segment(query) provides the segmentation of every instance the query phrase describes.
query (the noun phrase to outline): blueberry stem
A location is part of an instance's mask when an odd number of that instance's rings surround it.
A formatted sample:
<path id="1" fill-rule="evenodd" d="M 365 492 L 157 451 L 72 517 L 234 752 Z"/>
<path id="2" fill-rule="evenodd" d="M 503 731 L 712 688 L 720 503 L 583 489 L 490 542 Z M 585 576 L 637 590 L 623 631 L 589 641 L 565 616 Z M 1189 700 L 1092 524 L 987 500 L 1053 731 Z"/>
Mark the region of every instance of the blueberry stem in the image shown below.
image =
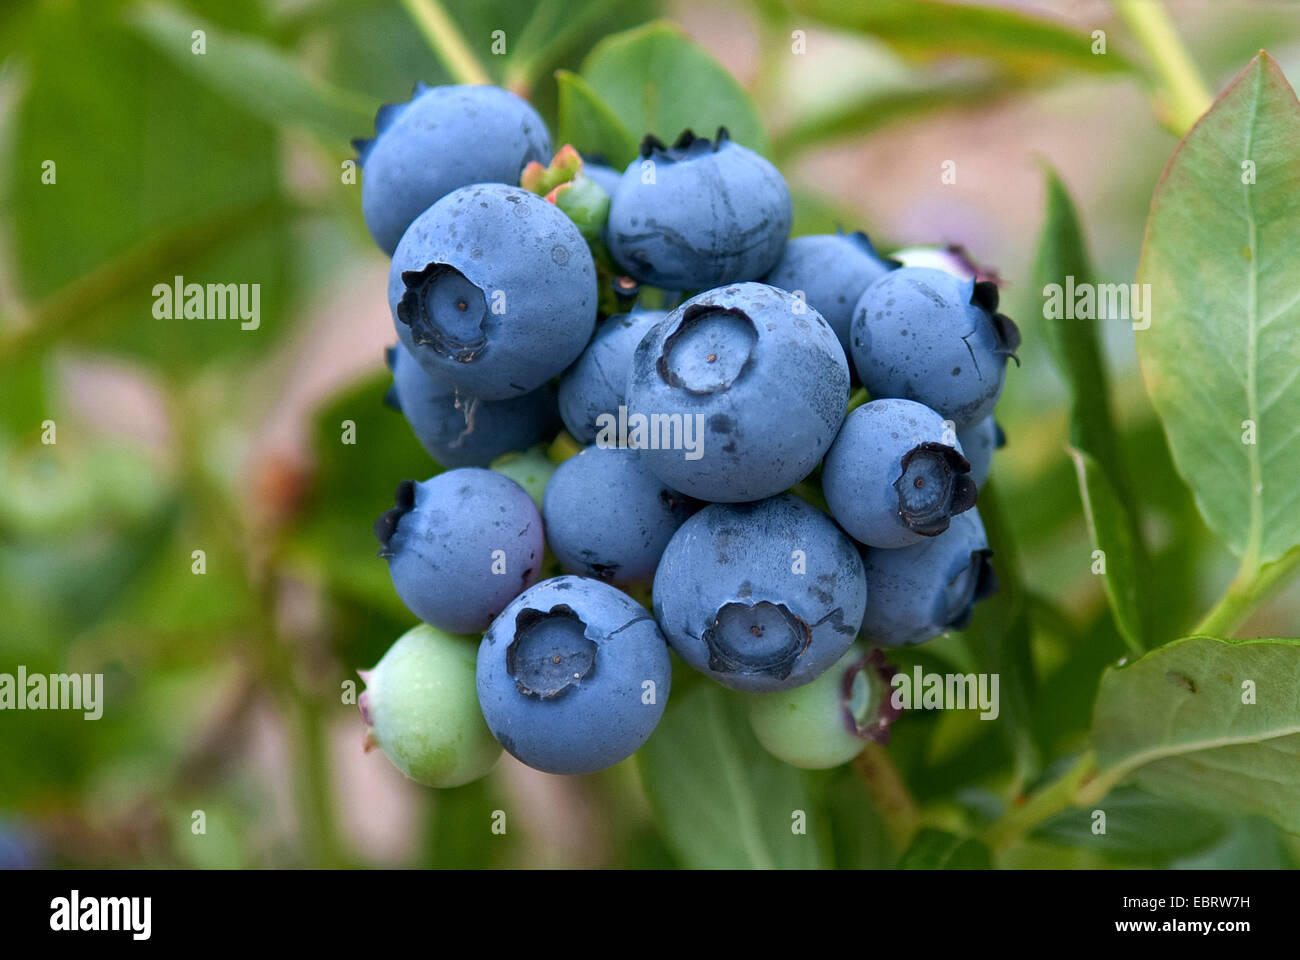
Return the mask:
<path id="1" fill-rule="evenodd" d="M 865 787 L 881 816 L 898 852 L 906 850 L 920 825 L 920 814 L 913 798 L 886 747 L 871 741 L 853 762 L 854 769 L 861 777 Z"/>
<path id="2" fill-rule="evenodd" d="M 1157 0 L 1112 0 L 1112 4 L 1150 60 L 1155 72 L 1159 97 L 1155 107 L 1162 122 L 1181 138 L 1209 107 L 1212 101 L 1211 94 L 1161 3 Z"/>
<path id="3" fill-rule="evenodd" d="M 492 83 L 490 76 L 474 55 L 451 18 L 439 0 L 401 0 L 403 6 L 427 42 L 454 82 L 461 84 L 483 85 Z"/>
<path id="4" fill-rule="evenodd" d="M 535 4 L 525 25 L 508 56 L 504 77 L 504 86 L 526 100 L 535 83 L 539 80 L 549 54 L 568 49 L 608 10 L 605 4 L 584 4 L 576 11 L 559 0 L 542 0 Z M 548 30 L 554 29 L 558 20 L 559 25 L 555 32 L 547 37 Z"/>
<path id="5" fill-rule="evenodd" d="M 1261 567 L 1250 552 L 1244 557 L 1237 573 L 1220 600 L 1190 632 L 1194 635 L 1204 635 L 1214 637 L 1226 637 L 1238 629 L 1254 611 L 1278 589 L 1285 584 L 1300 565 L 1300 546 L 1276 561 Z"/>
<path id="6" fill-rule="evenodd" d="M 1006 848 L 1022 838 L 1037 825 L 1070 806 L 1082 803 L 1081 790 L 1097 773 L 1096 760 L 1092 751 L 1088 750 L 1057 779 L 1019 802 L 1014 802 L 985 832 L 982 838 L 986 845 L 995 852 Z M 1096 802 L 1102 798 L 1088 793 L 1087 802 Z"/>

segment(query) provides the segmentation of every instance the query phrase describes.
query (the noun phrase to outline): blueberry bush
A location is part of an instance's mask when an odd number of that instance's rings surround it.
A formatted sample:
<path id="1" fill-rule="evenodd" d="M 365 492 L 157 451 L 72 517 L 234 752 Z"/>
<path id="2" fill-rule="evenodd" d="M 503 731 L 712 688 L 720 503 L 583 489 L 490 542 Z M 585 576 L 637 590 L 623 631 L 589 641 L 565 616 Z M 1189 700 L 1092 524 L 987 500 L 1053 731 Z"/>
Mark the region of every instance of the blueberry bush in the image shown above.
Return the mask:
<path id="1" fill-rule="evenodd" d="M 1293 867 L 1300 864 L 1300 628 L 1300 105 L 1300 12 L 1230 2 L 1176 21 L 1157 0 L 1115 0 L 1091 10 L 939 0 L 755 0 L 751 2 L 114 0 L 85 6 L 12 2 L 1 13 L 0 480 L 0 866 L 565 866 L 706 868 Z"/>

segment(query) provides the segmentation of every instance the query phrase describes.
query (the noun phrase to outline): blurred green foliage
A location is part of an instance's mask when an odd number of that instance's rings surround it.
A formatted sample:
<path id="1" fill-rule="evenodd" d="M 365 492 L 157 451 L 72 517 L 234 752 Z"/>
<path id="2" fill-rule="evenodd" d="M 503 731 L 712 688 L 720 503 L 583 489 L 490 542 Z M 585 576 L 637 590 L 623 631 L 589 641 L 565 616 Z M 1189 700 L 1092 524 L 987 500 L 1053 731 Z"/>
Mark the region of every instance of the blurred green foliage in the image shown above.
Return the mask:
<path id="1" fill-rule="evenodd" d="M 999 671 L 1003 685 L 1003 722 L 985 725 L 959 713 L 906 716 L 887 753 L 926 828 L 903 850 L 887 824 L 887 798 L 865 792 L 857 770 L 799 773 L 763 755 L 723 692 L 675 676 L 674 708 L 637 762 L 553 788 L 506 770 L 456 791 L 404 793 L 415 809 L 396 856 L 368 850 L 353 822 L 371 794 L 357 765 L 341 761 L 335 735 L 361 731 L 345 685 L 411 624 L 375 554 L 369 523 L 390 504 L 395 482 L 437 469 L 381 398 L 387 385 L 378 354 L 364 371 L 315 354 L 342 277 L 384 266 L 362 226 L 358 186 L 347 181 L 348 137 L 369 135 L 375 106 L 408 97 L 412 83 L 453 80 L 400 3 L 383 0 L 14 1 L 0 9 L 0 192 L 0 671 L 104 673 L 107 709 L 94 723 L 68 712 L 0 714 L 0 816 L 39 831 L 54 865 L 233 867 L 401 862 L 454 868 L 531 865 L 945 867 L 1002 865 L 1294 866 L 1298 847 L 1267 820 L 1188 810 L 1126 786 L 1108 802 L 1114 827 L 1100 846 L 1077 811 L 1048 820 L 1025 843 L 994 853 L 967 837 L 1055 770 L 1052 761 L 1082 748 L 1103 671 L 1126 645 L 1086 559 L 1092 546 L 1067 441 L 1100 463 L 1116 493 L 1106 528 L 1129 536 L 1148 606 L 1120 622 L 1151 645 L 1185 634 L 1231 573 L 1174 465 L 1130 356 L 1107 356 L 1108 343 L 1041 319 L 1041 282 L 1064 272 L 1132 277 L 1136 246 L 1093 251 L 1064 184 L 1050 171 L 1043 221 L 1004 225 L 1036 270 L 1004 290 L 1004 306 L 1024 330 L 1023 370 L 1013 374 L 999 416 L 1009 436 L 985 510 L 1005 589 L 964 632 L 890 657 L 902 669 Z M 752 77 L 738 81 L 661 16 L 691 12 L 649 0 L 478 0 L 445 6 L 492 79 L 529 95 L 560 138 L 626 163 L 643 134 L 727 125 L 734 137 L 789 164 L 902 123 L 960 126 L 962 113 L 1076 84 L 1144 83 L 1142 58 L 1110 23 L 1115 56 L 1091 56 L 1088 36 L 1054 21 L 996 6 L 898 0 L 869 4 L 828 0 L 718 4 L 719 16 L 741 17 L 765 46 Z M 260 284 L 262 326 L 155 318 L 152 287 L 176 277 Z M 807 30 L 831 33 L 869 67 L 843 84 L 788 85 L 771 51 Z M 1231 23 L 1194 53 L 1213 77 L 1233 71 L 1267 38 L 1300 36 L 1296 19 L 1268 10 L 1255 24 Z M 260 442 L 299 372 L 322 367 L 331 388 L 296 428 L 304 458 L 268 456 Z M 1146 178 L 1107 185 L 1117 223 L 1137 234 L 1151 185 L 1174 140 L 1156 134 L 1125 160 Z M 795 176 L 796 233 L 858 226 L 856 197 L 831 196 Z M 809 812 L 808 836 L 792 838 L 787 813 L 770 823 L 768 802 Z M 118 394 L 142 388 L 163 418 L 154 426 Z M 490 811 L 520 811 L 505 837 L 486 829 Z M 96 422 L 97 389 L 109 390 L 110 423 Z M 122 375 L 109 383 L 86 372 L 105 361 Z M 509 38 L 505 56 L 488 53 L 493 30 Z M 42 443 L 46 420 L 57 424 L 57 444 Z M 370 291 L 381 313 L 382 279 Z"/>

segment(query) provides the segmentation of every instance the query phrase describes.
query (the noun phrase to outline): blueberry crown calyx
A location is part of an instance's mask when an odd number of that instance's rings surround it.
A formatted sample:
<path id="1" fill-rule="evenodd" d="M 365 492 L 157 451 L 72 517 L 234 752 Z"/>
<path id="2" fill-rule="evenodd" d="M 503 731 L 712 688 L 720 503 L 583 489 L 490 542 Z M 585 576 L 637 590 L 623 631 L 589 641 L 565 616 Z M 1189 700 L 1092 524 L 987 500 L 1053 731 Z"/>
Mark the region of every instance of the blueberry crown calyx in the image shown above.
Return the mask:
<path id="1" fill-rule="evenodd" d="M 657 155 L 673 160 L 679 160 L 717 151 L 731 141 L 729 133 L 725 126 L 719 126 L 713 139 L 698 136 L 689 128 L 682 131 L 670 148 L 654 134 L 647 134 L 641 142 L 639 152 L 642 159 Z"/>
<path id="2" fill-rule="evenodd" d="M 415 482 L 409 479 L 400 481 L 395 494 L 395 505 L 379 517 L 374 524 L 374 532 L 381 545 L 378 556 L 386 558 L 396 555 L 390 543 L 401 519 L 415 508 Z"/>
<path id="3" fill-rule="evenodd" d="M 998 312 L 999 294 L 997 284 L 989 280 L 974 280 L 970 303 L 981 308 L 989 315 L 998 343 L 997 353 L 1005 357 L 1011 357 L 1019 367 L 1020 362 L 1016 352 L 1021 342 L 1021 336 L 1017 325 L 1008 317 Z"/>

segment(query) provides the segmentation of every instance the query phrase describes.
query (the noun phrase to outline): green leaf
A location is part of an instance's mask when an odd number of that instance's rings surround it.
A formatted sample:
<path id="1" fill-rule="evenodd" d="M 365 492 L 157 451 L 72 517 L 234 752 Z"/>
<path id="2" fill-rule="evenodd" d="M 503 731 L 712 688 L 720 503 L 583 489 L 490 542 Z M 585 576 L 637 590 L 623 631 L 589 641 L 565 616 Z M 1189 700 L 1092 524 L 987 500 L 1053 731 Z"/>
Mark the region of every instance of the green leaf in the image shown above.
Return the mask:
<path id="1" fill-rule="evenodd" d="M 231 355 L 251 356 L 292 325 L 287 305 L 300 302 L 291 265 L 303 256 L 281 188 L 278 135 L 271 127 L 229 105 L 160 55 L 123 22 L 119 4 L 44 5 L 21 32 L 25 76 L 3 173 L 14 182 L 9 211 L 14 286 L 29 303 L 25 325 L 15 325 L 1 338 L 0 355 L 22 354 L 24 363 L 48 340 L 156 360 L 178 379 Z M 189 282 L 258 284 L 262 327 L 249 332 L 225 320 L 161 320 L 154 317 L 153 286 L 183 274 Z M 44 184 L 34 175 L 49 159 L 57 162 L 56 183 Z"/>
<path id="2" fill-rule="evenodd" d="M 617 115 L 600 97 L 582 77 L 569 71 L 561 70 L 556 73 L 559 95 L 558 144 L 571 144 L 583 155 L 603 155 L 609 165 L 618 170 L 624 169 L 637 155 L 637 141 L 629 132 Z"/>
<path id="3" fill-rule="evenodd" d="M 329 146 L 342 152 L 352 137 L 366 135 L 373 125 L 374 107 L 365 98 L 329 86 L 307 75 L 289 55 L 259 38 L 249 37 L 217 28 L 194 15 L 162 4 L 150 3 L 135 7 L 128 15 L 129 22 L 157 50 L 179 67 L 254 115 L 278 126 L 306 126 Z M 206 53 L 193 53 L 191 35 L 196 29 L 205 31 Z"/>
<path id="4" fill-rule="evenodd" d="M 1300 253 L 1300 151 L 1300 104 L 1274 60 L 1261 53 L 1230 85 L 1180 145 L 1167 166 L 1155 194 L 1138 274 L 1140 284 L 1150 284 L 1151 326 L 1136 333 L 1138 355 L 1147 389 L 1164 425 L 1176 463 L 1208 524 L 1249 566 L 1277 560 L 1300 542 L 1300 488 L 1293 480 L 1300 471 L 1300 363 L 1300 302 L 1295 283 L 1295 262 Z"/>
<path id="5" fill-rule="evenodd" d="M 1045 309 L 1041 330 L 1070 396 L 1070 436 L 1078 452 L 1072 452 L 1094 546 L 1106 552 L 1106 592 L 1116 625 L 1131 650 L 1140 655 L 1146 648 L 1138 585 L 1144 581 L 1148 562 L 1136 518 L 1129 507 L 1133 500 L 1111 407 L 1108 377 L 1100 341 L 1098 320 L 1068 317 L 1065 308 L 1054 313 Z M 1051 167 L 1044 164 L 1047 194 L 1047 215 L 1040 237 L 1034 269 L 1035 288 L 1041 290 L 1046 301 L 1054 293 L 1062 309 L 1067 292 L 1094 283 L 1093 272 L 1076 210 L 1065 186 Z"/>
<path id="6" fill-rule="evenodd" d="M 510 847 L 518 846 L 518 838 L 496 834 L 486 826 L 492 823 L 492 810 L 499 809 L 503 801 L 497 788 L 498 778 L 490 776 L 453 789 L 441 789 L 430 794 L 431 822 L 428 827 L 429 843 L 428 865 L 441 869 L 482 869 L 502 866 Z"/>
<path id="7" fill-rule="evenodd" d="M 1140 656 L 1145 649 L 1139 601 L 1140 592 L 1145 582 L 1138 572 L 1137 551 L 1131 518 L 1115 487 L 1094 458 L 1081 450 L 1071 449 L 1070 454 L 1075 464 L 1085 515 L 1093 545 L 1103 553 L 1103 584 L 1117 628 L 1132 652 Z"/>
<path id="8" fill-rule="evenodd" d="M 948 832 L 932 828 L 924 828 L 917 833 L 908 849 L 900 859 L 898 865 L 899 869 L 920 870 L 944 869 L 949 870 L 976 869 L 992 869 L 990 852 L 982 843 L 972 838 L 962 838 Z"/>
<path id="9" fill-rule="evenodd" d="M 39 342 L 51 342 L 59 336 L 83 332 L 78 328 L 102 319 L 97 312 L 112 306 L 128 310 L 142 301 L 152 310 L 152 303 L 142 297 L 160 280 L 171 284 L 178 272 L 219 260 L 224 248 L 237 238 L 263 237 L 301 212 L 277 196 L 209 211 L 205 217 L 155 231 L 150 237 L 90 269 L 32 307 L 26 320 L 0 339 L 0 358 L 6 359 Z M 216 345 L 239 339 L 231 333 L 240 321 L 236 319 L 223 328 L 213 324 L 184 326 L 171 320 L 151 328 L 147 335 L 139 337 L 145 350 L 181 353 L 189 343 L 194 353 L 210 358 Z M 128 331 L 115 342 L 120 346 L 134 339 Z"/>
<path id="10" fill-rule="evenodd" d="M 318 569 L 320 578 L 336 593 L 375 611 L 396 617 L 411 618 L 393 590 L 386 563 L 378 558 L 378 545 L 373 533 L 373 521 L 392 506 L 394 490 L 402 479 L 424 481 L 442 470 L 422 449 L 402 415 L 385 406 L 382 399 L 391 382 L 391 375 L 381 374 L 336 397 L 317 416 L 313 432 L 313 450 L 317 469 L 311 501 L 299 517 L 289 550 L 294 560 Z M 343 442 L 346 422 L 354 424 L 354 442 Z"/>
<path id="11" fill-rule="evenodd" d="M 823 844 L 818 840 L 824 828 L 818 822 L 801 772 L 767 755 L 750 731 L 741 697 L 713 684 L 701 684 L 673 693 L 661 723 L 638 755 L 642 780 L 670 848 L 683 865 L 694 868 L 813 868 L 821 866 Z M 807 834 L 794 833 L 798 810 L 806 817 Z"/>
<path id="12" fill-rule="evenodd" d="M 1094 457 L 1121 490 L 1127 493 L 1126 473 L 1117 443 L 1118 434 L 1111 411 L 1107 371 L 1101 348 L 1098 320 L 1049 316 L 1045 309 L 1041 330 L 1070 396 L 1072 444 Z M 1049 289 L 1063 297 L 1068 287 L 1092 284 L 1095 279 L 1078 215 L 1066 187 L 1052 168 L 1044 164 L 1047 209 L 1034 263 L 1034 288 L 1042 291 L 1045 300 L 1050 296 Z"/>
<path id="13" fill-rule="evenodd" d="M 957 80 L 933 80 L 925 78 L 907 84 L 869 90 L 827 109 L 802 113 L 793 119 L 790 127 L 780 132 L 775 147 L 778 159 L 785 160 L 827 141 L 849 137 L 860 137 L 899 121 L 915 120 L 932 111 L 965 107 L 986 107 L 998 96 L 1012 92 L 1019 86 L 998 78 L 962 78 Z"/>
<path id="14" fill-rule="evenodd" d="M 527 89 L 542 75 L 545 65 L 573 60 L 574 47 L 588 46 L 596 39 L 642 22 L 652 16 L 654 4 L 641 0 L 612 4 L 597 0 L 535 0 L 525 24 L 510 47 L 505 74 L 506 86 L 511 89 Z"/>
<path id="15" fill-rule="evenodd" d="M 590 52 L 580 71 L 592 89 L 607 104 L 638 143 L 644 134 L 653 133 L 670 143 L 687 127 L 702 136 L 713 136 L 718 126 L 726 126 L 733 140 L 760 153 L 767 153 L 768 143 L 756 105 L 739 83 L 703 49 L 685 37 L 677 26 L 662 21 L 606 38 Z"/>
<path id="16" fill-rule="evenodd" d="M 1094 807 L 1067 809 L 1041 824 L 1033 834 L 1031 839 L 1086 849 L 1104 858 L 1120 860 L 1157 861 L 1190 854 L 1210 847 L 1225 837 L 1229 825 L 1225 818 L 1205 810 L 1153 796 L 1135 787 L 1123 787 L 1113 790 Z M 1094 833 L 1094 808 L 1105 812 L 1104 833 Z"/>
<path id="17" fill-rule="evenodd" d="M 869 3 L 846 3 L 841 0 L 793 0 L 794 10 L 841 28 L 870 33 L 882 39 L 901 52 L 920 57 L 957 56 L 987 58 L 1001 72 L 1038 79 L 1067 70 L 1109 74 L 1132 69 L 1126 58 L 1112 49 L 1103 54 L 1092 54 L 1093 38 L 1046 19 L 1034 17 L 1000 7 L 968 3 L 949 3 L 936 0 L 873 0 Z"/>
<path id="18" fill-rule="evenodd" d="M 1273 823 L 1262 817 L 1242 817 L 1230 819 L 1228 833 L 1213 847 L 1176 861 L 1168 865 L 1173 869 L 1219 870 L 1266 869 L 1272 870 L 1293 869 L 1297 866 L 1287 854 L 1282 833 Z"/>
<path id="19" fill-rule="evenodd" d="M 881 869 L 891 867 L 897 859 L 897 851 L 892 847 L 884 820 L 866 793 L 860 776 L 849 764 L 829 771 L 810 771 L 806 776 L 829 819 L 833 858 L 836 869 Z"/>
<path id="20" fill-rule="evenodd" d="M 1267 815 L 1289 832 L 1300 833 L 1300 675 L 1300 640 L 1224 640 L 1193 636 L 1169 644 L 1124 667 L 1109 669 L 1103 676 L 1094 715 L 1092 736 L 1099 772 L 1093 783 L 1084 786 L 1085 796 L 1102 796 L 1107 789 L 1129 778 L 1150 793 L 1218 810 Z"/>

